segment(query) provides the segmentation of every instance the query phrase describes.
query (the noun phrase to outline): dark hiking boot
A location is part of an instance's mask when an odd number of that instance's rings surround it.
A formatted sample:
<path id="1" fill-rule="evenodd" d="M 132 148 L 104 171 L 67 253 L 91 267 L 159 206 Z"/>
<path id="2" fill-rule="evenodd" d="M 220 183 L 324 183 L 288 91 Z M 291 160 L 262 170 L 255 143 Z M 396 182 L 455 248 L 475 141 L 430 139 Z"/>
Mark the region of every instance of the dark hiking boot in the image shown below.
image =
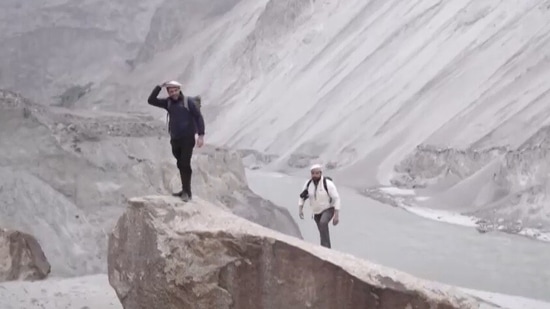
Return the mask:
<path id="1" fill-rule="evenodd" d="M 186 193 L 182 193 L 182 195 L 180 196 L 182 200 L 182 201 L 187 202 L 191 200 L 191 197 Z"/>
<path id="2" fill-rule="evenodd" d="M 179 197 L 183 197 L 181 196 L 185 193 L 184 192 L 182 189 L 181 191 L 174 193 L 172 193 L 172 196 Z"/>

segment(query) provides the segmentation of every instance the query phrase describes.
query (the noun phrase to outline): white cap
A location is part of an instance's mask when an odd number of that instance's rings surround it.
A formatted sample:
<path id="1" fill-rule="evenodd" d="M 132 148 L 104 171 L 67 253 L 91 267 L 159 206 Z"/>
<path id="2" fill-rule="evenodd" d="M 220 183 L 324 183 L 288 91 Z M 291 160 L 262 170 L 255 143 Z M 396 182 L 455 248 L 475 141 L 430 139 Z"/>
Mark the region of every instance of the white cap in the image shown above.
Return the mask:
<path id="1" fill-rule="evenodd" d="M 181 88 L 182 86 L 182 84 L 176 81 L 173 80 L 168 82 L 164 85 L 168 88 L 169 87 L 176 87 Z"/>
<path id="2" fill-rule="evenodd" d="M 315 164 L 311 166 L 310 171 L 316 170 L 317 169 L 322 171 L 322 165 L 320 164 Z"/>

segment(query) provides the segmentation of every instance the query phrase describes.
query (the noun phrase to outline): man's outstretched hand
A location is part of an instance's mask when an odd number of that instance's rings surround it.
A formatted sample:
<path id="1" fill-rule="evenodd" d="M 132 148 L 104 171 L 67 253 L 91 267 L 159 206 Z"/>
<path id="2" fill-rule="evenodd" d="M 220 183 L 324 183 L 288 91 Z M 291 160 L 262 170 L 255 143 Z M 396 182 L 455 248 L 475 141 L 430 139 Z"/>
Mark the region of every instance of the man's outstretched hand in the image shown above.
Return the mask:
<path id="1" fill-rule="evenodd" d="M 200 148 L 204 145 L 204 136 L 198 136 L 197 143 L 197 147 Z"/>

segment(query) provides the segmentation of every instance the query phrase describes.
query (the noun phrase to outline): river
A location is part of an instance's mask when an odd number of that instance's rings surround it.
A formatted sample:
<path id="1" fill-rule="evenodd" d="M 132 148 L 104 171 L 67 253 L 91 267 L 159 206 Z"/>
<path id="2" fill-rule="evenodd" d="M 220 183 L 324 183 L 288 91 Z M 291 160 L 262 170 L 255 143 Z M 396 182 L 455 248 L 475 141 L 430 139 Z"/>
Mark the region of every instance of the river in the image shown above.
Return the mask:
<path id="1" fill-rule="evenodd" d="M 550 301 L 550 244 L 519 236 L 496 232 L 484 234 L 480 234 L 473 228 L 439 222 L 423 218 L 401 209 L 382 204 L 359 194 L 350 189 L 339 187 L 339 191 L 342 197 L 342 208 L 339 225 L 335 227 L 331 224 L 331 239 L 333 249 L 353 254 L 379 264 L 398 269 L 419 277 L 462 287 Z M 306 202 L 304 221 L 299 219 L 298 214 L 297 197 L 306 179 L 274 173 L 247 170 L 247 176 L 250 188 L 259 195 L 281 206 L 288 208 L 298 224 L 306 241 L 315 243 L 319 242 L 318 232 Z"/>

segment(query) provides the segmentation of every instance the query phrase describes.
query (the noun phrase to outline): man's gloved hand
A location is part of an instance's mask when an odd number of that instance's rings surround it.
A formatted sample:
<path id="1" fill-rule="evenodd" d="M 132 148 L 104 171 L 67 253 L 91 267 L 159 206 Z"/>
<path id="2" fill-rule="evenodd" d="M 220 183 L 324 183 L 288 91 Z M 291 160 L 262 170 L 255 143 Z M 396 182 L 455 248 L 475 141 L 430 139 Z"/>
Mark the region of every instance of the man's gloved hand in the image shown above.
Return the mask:
<path id="1" fill-rule="evenodd" d="M 300 219 L 304 219 L 303 206 L 300 206 L 299 209 L 299 215 Z"/>

